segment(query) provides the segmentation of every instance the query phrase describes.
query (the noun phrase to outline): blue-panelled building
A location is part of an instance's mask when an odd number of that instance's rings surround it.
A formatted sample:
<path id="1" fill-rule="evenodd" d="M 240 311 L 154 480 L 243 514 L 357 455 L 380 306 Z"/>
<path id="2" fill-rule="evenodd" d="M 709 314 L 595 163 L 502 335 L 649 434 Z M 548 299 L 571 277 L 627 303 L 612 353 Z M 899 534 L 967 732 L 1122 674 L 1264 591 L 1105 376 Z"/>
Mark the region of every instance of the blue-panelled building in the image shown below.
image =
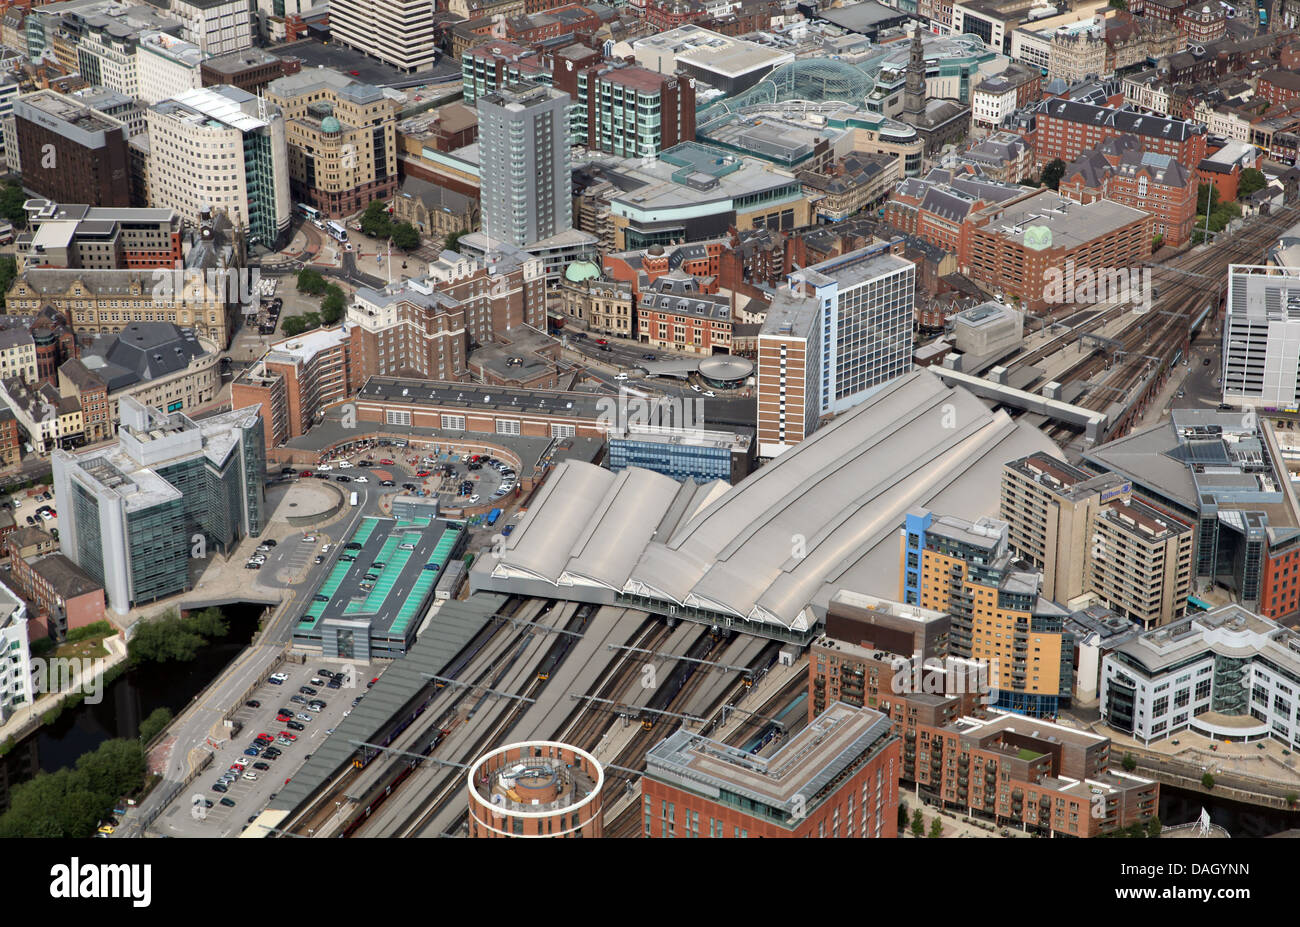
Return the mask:
<path id="1" fill-rule="evenodd" d="M 679 481 L 690 479 L 701 483 L 719 479 L 734 485 L 753 469 L 755 443 L 752 435 L 732 432 L 631 425 L 621 435 L 610 433 L 607 467 L 614 473 L 629 467 L 638 467 L 669 476 Z"/>

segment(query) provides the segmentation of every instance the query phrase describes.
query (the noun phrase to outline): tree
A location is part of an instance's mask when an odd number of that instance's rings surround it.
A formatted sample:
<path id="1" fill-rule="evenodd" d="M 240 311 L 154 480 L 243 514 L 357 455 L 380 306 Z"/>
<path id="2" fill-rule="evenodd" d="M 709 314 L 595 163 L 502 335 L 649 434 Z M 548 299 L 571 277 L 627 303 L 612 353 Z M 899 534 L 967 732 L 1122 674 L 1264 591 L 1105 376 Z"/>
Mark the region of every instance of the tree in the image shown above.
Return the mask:
<path id="1" fill-rule="evenodd" d="M 1136 758 L 1130 753 L 1125 753 L 1122 761 L 1122 765 L 1125 771 L 1132 772 L 1137 766 Z"/>
<path id="2" fill-rule="evenodd" d="M 26 225 L 26 213 L 23 206 L 28 197 L 19 184 L 10 180 L 0 191 L 0 215 L 12 223 L 16 229 L 23 229 Z"/>
<path id="3" fill-rule="evenodd" d="M 1128 7 L 1126 0 L 1109 0 L 1108 6 L 1113 9 L 1123 11 L 1127 11 Z"/>
<path id="4" fill-rule="evenodd" d="M 323 276 L 316 270 L 309 268 L 304 268 L 297 274 L 297 290 L 311 295 L 319 296 L 326 292 L 327 284 Z"/>
<path id="5" fill-rule="evenodd" d="M 5 295 L 16 277 L 16 258 L 12 255 L 0 255 L 0 312 L 5 308 Z"/>
<path id="6" fill-rule="evenodd" d="M 1220 203 L 1220 193 L 1216 184 L 1208 183 L 1202 183 L 1198 185 L 1197 204 L 1197 208 L 1203 217 L 1206 204 L 1208 199 L 1209 207 L 1211 211 Z"/>
<path id="7" fill-rule="evenodd" d="M 1151 838 L 1158 838 L 1162 830 L 1162 823 L 1158 816 L 1154 816 L 1147 822 L 1147 835 Z"/>
<path id="8" fill-rule="evenodd" d="M 346 307 L 345 294 L 337 284 L 330 284 L 321 303 L 320 319 L 322 324 L 331 325 L 341 320 Z"/>
<path id="9" fill-rule="evenodd" d="M 1164 242 L 1163 234 L 1157 233 L 1153 236 L 1152 243 L 1152 252 L 1158 251 L 1163 246 Z"/>
<path id="10" fill-rule="evenodd" d="M 921 809 L 917 808 L 914 813 L 911 824 L 911 830 L 914 837 L 922 837 L 924 833 L 924 819 Z"/>
<path id="11" fill-rule="evenodd" d="M 320 314 L 313 312 L 309 312 L 302 315 L 283 318 L 281 325 L 282 333 L 291 337 L 316 328 L 320 327 L 321 321 Z"/>
<path id="12" fill-rule="evenodd" d="M 400 249 L 409 253 L 419 247 L 421 241 L 419 233 L 410 223 L 403 222 L 393 226 L 391 233 L 393 244 Z"/>
<path id="13" fill-rule="evenodd" d="M 458 251 L 460 238 L 469 233 L 465 231 L 457 231 L 448 234 L 444 240 L 444 249 L 450 251 Z"/>
<path id="14" fill-rule="evenodd" d="M 939 817 L 937 815 L 933 820 L 930 828 L 929 835 L 930 838 L 938 838 L 942 837 L 943 831 L 943 825 Z"/>
<path id="15" fill-rule="evenodd" d="M 1289 807 L 1294 807 L 1298 801 L 1300 803 L 1300 795 L 1294 792 L 1289 792 L 1283 797 Z M 1 751 L 0 755 L 4 755 Z"/>
<path id="16" fill-rule="evenodd" d="M 1238 198 L 1246 196 L 1267 186 L 1267 180 L 1264 174 L 1257 169 L 1250 168 L 1243 170 L 1238 183 Z"/>
<path id="17" fill-rule="evenodd" d="M 205 610 L 190 618 L 181 618 L 177 613 L 172 612 L 157 619 L 137 623 L 135 633 L 128 645 L 129 661 L 133 667 L 147 661 L 160 662 L 176 661 L 181 662 L 192 661 L 210 638 L 224 636 L 226 624 L 217 611 L 215 618 L 212 613 L 217 610 Z"/>
<path id="18" fill-rule="evenodd" d="M 64 768 L 52 773 L 42 773 L 12 789 L 10 809 L 0 817 L 0 838 L 25 837 L 86 838 L 90 836 L 119 796 L 135 791 L 142 785 L 145 766 L 144 752 L 139 740 L 107 740 L 94 751 L 79 758 L 74 769 Z"/>
<path id="19" fill-rule="evenodd" d="M 906 801 L 900 801 L 898 808 L 898 826 L 900 831 L 904 831 L 907 827 L 909 822 L 908 807 Z"/>
<path id="20" fill-rule="evenodd" d="M 1042 175 L 1042 184 L 1047 187 L 1053 190 L 1057 190 L 1067 166 L 1060 158 L 1051 161 L 1044 169 Z"/>
<path id="21" fill-rule="evenodd" d="M 153 711 L 141 724 L 139 736 L 141 743 L 147 744 L 151 741 L 169 725 L 173 717 L 172 713 L 167 707 L 161 707 Z"/>
<path id="22" fill-rule="evenodd" d="M 369 237 L 382 239 L 390 237 L 392 227 L 392 222 L 386 203 L 380 200 L 375 200 L 368 205 L 359 222 L 363 233 Z"/>
<path id="23" fill-rule="evenodd" d="M 1209 790 L 1213 789 L 1215 782 L 1215 777 L 1208 771 L 1203 774 L 1201 781 L 1202 786 L 1206 789 Z"/>

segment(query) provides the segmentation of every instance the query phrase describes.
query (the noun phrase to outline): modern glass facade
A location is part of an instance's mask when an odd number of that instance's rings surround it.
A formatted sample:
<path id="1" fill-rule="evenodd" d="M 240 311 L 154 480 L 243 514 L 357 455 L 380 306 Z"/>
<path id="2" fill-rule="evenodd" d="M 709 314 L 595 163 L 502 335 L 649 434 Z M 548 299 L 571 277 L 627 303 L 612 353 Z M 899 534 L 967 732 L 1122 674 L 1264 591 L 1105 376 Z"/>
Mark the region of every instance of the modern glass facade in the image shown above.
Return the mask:
<path id="1" fill-rule="evenodd" d="M 718 479 L 730 482 L 732 469 L 731 448 L 710 446 L 635 440 L 635 438 L 611 438 L 609 444 L 609 469 L 614 472 L 630 467 L 639 467 L 669 476 L 680 481 L 692 479 L 700 483 Z"/>
<path id="2" fill-rule="evenodd" d="M 137 512 L 128 512 L 126 516 L 132 602 L 136 604 L 147 602 L 185 591 L 189 584 L 188 570 L 191 541 L 186 514 L 186 501 L 183 497 Z"/>

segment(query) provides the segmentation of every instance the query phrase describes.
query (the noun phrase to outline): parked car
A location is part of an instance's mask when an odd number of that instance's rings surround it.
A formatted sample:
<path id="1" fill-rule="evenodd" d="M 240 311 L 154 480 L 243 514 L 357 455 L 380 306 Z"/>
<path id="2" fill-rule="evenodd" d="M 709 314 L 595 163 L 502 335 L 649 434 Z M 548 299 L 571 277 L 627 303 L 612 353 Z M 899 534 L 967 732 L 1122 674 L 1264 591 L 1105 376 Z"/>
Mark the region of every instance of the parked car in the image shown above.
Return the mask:
<path id="1" fill-rule="evenodd" d="M 223 797 L 220 801 L 221 805 L 229 807 L 236 807 L 236 802 L 232 799 L 228 797 Z"/>
<path id="2" fill-rule="evenodd" d="M 301 686 L 298 691 L 304 695 L 313 696 L 318 694 L 318 690 L 310 686 Z"/>
<path id="3" fill-rule="evenodd" d="M 261 708 L 261 702 L 256 700 L 249 700 L 245 702 L 245 707 L 256 708 Z"/>

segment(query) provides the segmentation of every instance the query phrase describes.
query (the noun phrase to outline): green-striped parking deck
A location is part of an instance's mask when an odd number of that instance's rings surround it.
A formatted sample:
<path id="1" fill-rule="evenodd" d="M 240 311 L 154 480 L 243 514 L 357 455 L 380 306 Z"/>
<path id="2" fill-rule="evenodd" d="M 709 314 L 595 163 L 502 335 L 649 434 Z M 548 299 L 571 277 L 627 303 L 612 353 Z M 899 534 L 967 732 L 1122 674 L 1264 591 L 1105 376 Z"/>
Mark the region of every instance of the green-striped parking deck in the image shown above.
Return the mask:
<path id="1" fill-rule="evenodd" d="M 404 569 L 413 551 L 397 549 L 399 544 L 406 543 L 414 544 L 419 542 L 419 534 L 391 535 L 381 549 L 379 561 L 385 564 L 374 583 L 374 587 L 362 602 L 352 601 L 346 608 L 343 614 L 372 614 L 379 610 Z"/>
<path id="2" fill-rule="evenodd" d="M 440 576 L 459 537 L 459 527 L 451 526 L 443 532 L 428 562 L 439 566 L 437 571 L 422 570 L 391 628 L 392 633 L 404 632 L 409 623 L 419 612 L 425 596 Z"/>
<path id="3" fill-rule="evenodd" d="M 374 515 L 363 518 L 361 525 L 351 539 L 351 541 L 364 545 L 377 526 L 379 518 Z"/>

